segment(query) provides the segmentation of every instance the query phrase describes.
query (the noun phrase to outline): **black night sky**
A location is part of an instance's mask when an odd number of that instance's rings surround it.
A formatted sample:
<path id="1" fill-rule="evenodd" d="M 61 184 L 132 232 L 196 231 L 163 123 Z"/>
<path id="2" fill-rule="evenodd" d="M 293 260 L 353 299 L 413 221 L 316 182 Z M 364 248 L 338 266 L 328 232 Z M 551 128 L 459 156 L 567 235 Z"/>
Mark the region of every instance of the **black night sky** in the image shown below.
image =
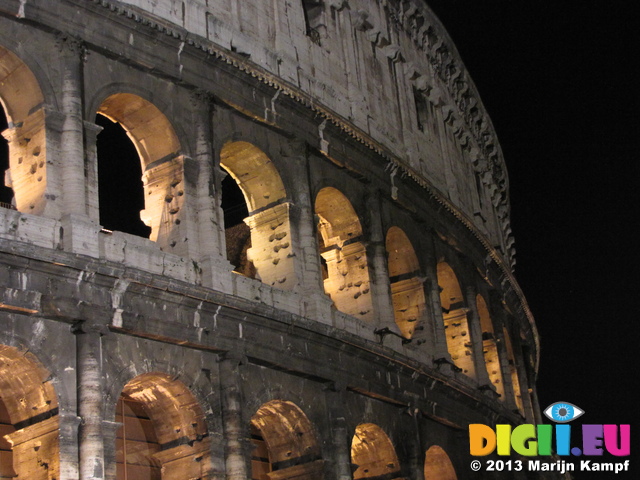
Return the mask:
<path id="1" fill-rule="evenodd" d="M 616 1 L 427 0 L 454 41 L 492 119 L 503 150 L 510 179 L 511 215 L 517 250 L 516 275 L 536 319 L 541 338 L 541 363 L 538 386 L 541 409 L 559 400 L 574 403 L 586 412 L 578 423 L 632 423 L 632 452 L 637 450 L 636 394 L 634 388 L 639 347 L 638 302 L 640 256 L 636 230 L 640 214 L 638 143 L 640 130 L 639 97 L 638 93 L 639 17 L 631 12 L 636 2 Z"/>

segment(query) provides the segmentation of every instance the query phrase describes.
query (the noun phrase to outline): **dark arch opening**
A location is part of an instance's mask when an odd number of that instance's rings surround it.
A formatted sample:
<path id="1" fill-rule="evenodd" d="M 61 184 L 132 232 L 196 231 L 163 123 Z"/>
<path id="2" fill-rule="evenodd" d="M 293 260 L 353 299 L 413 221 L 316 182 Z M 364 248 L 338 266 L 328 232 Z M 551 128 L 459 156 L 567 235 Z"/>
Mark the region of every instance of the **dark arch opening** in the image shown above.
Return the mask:
<path id="1" fill-rule="evenodd" d="M 249 215 L 247 204 L 243 193 L 236 181 L 223 167 L 220 168 L 227 174 L 221 183 L 222 197 L 221 203 L 224 215 L 225 233 L 227 260 L 234 266 L 234 271 L 251 278 L 255 278 L 256 272 L 254 265 L 247 258 L 247 251 L 251 246 L 251 234 L 250 227 L 244 223 L 244 219 Z"/>
<path id="2" fill-rule="evenodd" d="M 150 236 L 151 228 L 143 223 L 140 217 L 140 212 L 145 206 L 140 157 L 133 143 L 122 126 L 117 122 L 113 122 L 102 114 L 96 114 L 96 124 L 104 128 L 97 138 L 99 201 L 100 224 L 107 230 L 118 231 L 146 238 Z"/>
<path id="3" fill-rule="evenodd" d="M 2 136 L 0 134 L 0 206 L 7 208 L 11 208 L 13 197 L 13 190 L 5 185 L 5 177 L 6 171 L 9 167 L 9 149 L 7 140 Z M 4 109 L 0 103 L 0 133 L 9 127 Z"/>

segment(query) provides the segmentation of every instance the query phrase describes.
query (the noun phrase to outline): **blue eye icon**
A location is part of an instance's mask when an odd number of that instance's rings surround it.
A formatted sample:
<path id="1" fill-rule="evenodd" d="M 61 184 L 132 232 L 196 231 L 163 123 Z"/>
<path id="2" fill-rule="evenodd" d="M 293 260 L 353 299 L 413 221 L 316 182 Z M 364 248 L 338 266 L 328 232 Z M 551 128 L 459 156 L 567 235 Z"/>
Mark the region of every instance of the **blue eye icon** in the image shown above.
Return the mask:
<path id="1" fill-rule="evenodd" d="M 567 402 L 556 402 L 546 408 L 543 413 L 551 420 L 558 423 L 566 423 L 576 419 L 586 412 L 575 405 Z"/>

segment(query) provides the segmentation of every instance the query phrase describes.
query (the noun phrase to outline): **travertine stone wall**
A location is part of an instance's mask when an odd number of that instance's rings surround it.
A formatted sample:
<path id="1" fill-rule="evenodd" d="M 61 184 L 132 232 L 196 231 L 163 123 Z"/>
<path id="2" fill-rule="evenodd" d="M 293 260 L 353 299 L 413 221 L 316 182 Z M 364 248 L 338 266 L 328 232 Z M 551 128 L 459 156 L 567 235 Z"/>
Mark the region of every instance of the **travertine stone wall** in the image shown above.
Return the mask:
<path id="1" fill-rule="evenodd" d="M 10 149 L 5 183 L 13 189 L 13 204 L 0 207 L 0 420 L 2 475 L 65 480 L 120 479 L 125 468 L 168 479 L 254 480 L 308 478 L 344 480 L 384 476 L 421 480 L 437 460 L 448 474 L 466 479 L 470 457 L 462 446 L 468 423 L 520 423 L 536 418 L 535 377 L 539 347 L 535 324 L 513 274 L 507 183 L 500 149 L 479 97 L 446 33 L 424 3 L 417 0 L 224 1 L 0 0 L 0 99 L 10 127 L 3 132 Z M 142 171 L 145 205 L 140 217 L 152 228 L 149 238 L 101 228 L 97 113 L 121 123 L 135 147 Z M 225 169 L 243 193 L 248 213 L 243 223 L 252 244 L 245 251 L 256 275 L 235 274 L 226 254 L 222 183 Z"/>

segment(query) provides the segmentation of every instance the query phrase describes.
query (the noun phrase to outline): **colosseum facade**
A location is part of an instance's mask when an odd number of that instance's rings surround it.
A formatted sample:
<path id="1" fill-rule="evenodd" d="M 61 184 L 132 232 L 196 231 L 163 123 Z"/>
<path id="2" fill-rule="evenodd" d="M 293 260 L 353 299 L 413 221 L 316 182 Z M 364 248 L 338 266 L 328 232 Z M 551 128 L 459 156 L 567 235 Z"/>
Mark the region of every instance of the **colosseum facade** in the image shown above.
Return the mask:
<path id="1" fill-rule="evenodd" d="M 513 273 L 515 254 L 509 220 L 508 178 L 498 139 L 478 93 L 444 27 L 423 0 L 0 0 L 0 124 L 5 172 L 0 211 L 0 480 L 141 480 L 429 479 L 500 478 L 469 469 L 468 424 L 541 423 L 535 388 L 539 349 L 536 325 Z M 529 478 L 515 471 L 509 478 Z"/>

